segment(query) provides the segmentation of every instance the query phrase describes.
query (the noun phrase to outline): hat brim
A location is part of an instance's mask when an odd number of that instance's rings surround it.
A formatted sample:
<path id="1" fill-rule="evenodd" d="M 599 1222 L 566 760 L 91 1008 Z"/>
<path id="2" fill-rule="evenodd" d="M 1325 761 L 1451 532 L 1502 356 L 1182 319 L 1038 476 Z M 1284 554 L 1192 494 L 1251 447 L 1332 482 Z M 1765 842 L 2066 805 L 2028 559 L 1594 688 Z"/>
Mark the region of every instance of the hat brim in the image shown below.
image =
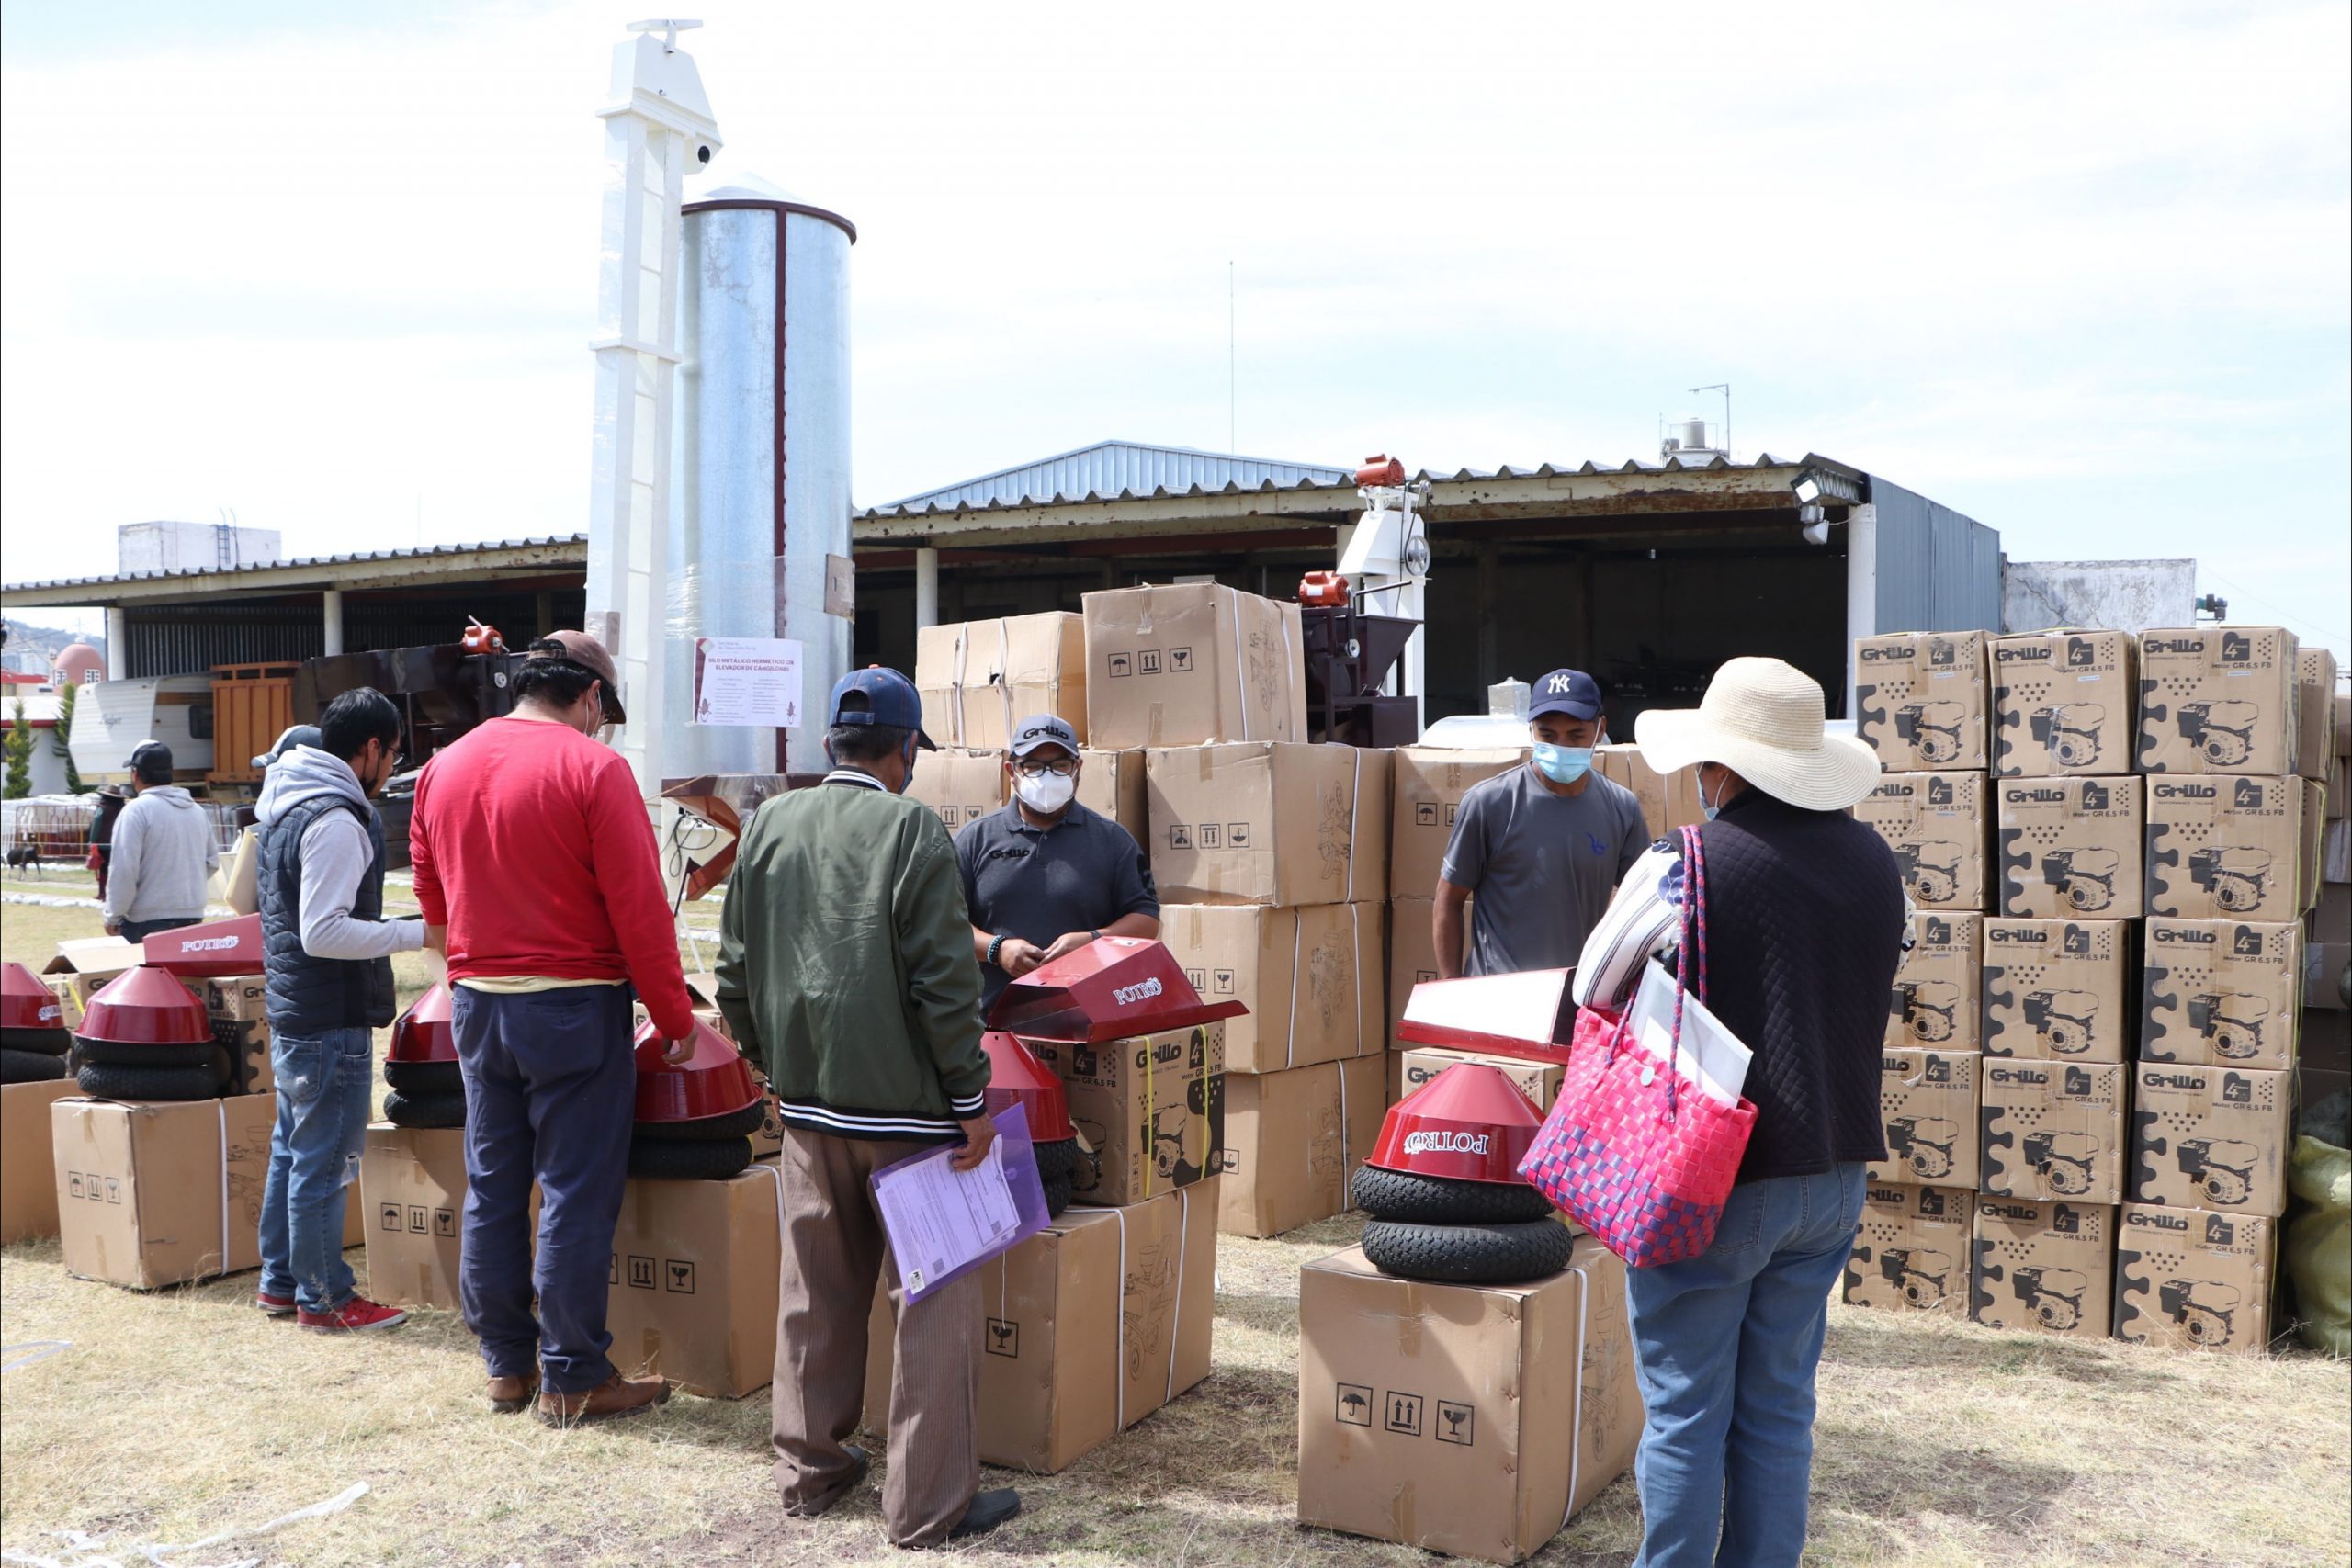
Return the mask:
<path id="1" fill-rule="evenodd" d="M 936 751 L 940 749 L 922 728 L 918 727 L 915 730 L 916 739 L 919 749 Z"/>
<path id="2" fill-rule="evenodd" d="M 1574 702 L 1566 699 L 1554 699 L 1531 707 L 1529 714 L 1530 719 L 1549 715 L 1562 715 L 1584 721 L 1600 719 L 1603 711 L 1600 705 Z"/>
<path id="3" fill-rule="evenodd" d="M 1765 793 L 1792 805 L 1813 810 L 1841 810 L 1868 797 L 1882 775 L 1877 754 L 1858 739 L 1826 733 L 1818 749 L 1804 750 L 1778 747 L 1731 731 L 1712 721 L 1702 709 L 1647 710 L 1637 716 L 1634 732 L 1645 761 L 1657 772 L 1668 773 L 1711 761 L 1727 767 Z"/>

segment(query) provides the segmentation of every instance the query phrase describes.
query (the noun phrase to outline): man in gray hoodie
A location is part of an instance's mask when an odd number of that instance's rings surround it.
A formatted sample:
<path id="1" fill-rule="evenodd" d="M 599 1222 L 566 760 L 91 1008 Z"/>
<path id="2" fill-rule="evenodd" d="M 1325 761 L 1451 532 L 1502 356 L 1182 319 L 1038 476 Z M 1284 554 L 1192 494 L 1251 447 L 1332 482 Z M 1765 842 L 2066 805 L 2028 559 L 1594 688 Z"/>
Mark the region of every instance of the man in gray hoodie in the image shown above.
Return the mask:
<path id="1" fill-rule="evenodd" d="M 197 924 L 204 918 L 208 882 L 219 860 L 210 821 L 203 808 L 173 782 L 174 761 L 169 747 L 151 739 L 137 748 L 129 761 L 136 797 L 123 808 L 112 829 L 109 868 L 102 905 L 107 931 L 138 943 L 153 933 Z"/>
<path id="2" fill-rule="evenodd" d="M 423 920 L 383 919 L 384 844 L 381 822 L 369 799 L 395 772 L 401 760 L 401 717 L 392 702 L 373 689 L 361 688 L 336 697 L 321 716 L 317 745 L 281 745 L 267 770 L 256 817 L 259 842 L 258 895 L 277 1110 L 258 1231 L 262 1267 L 256 1303 L 264 1312 L 324 1333 L 395 1327 L 405 1314 L 358 1296 L 342 1249 L 346 1190 L 356 1179 L 371 1101 L 374 1030 L 393 1021 L 395 1003 L 390 955 L 424 946 Z"/>

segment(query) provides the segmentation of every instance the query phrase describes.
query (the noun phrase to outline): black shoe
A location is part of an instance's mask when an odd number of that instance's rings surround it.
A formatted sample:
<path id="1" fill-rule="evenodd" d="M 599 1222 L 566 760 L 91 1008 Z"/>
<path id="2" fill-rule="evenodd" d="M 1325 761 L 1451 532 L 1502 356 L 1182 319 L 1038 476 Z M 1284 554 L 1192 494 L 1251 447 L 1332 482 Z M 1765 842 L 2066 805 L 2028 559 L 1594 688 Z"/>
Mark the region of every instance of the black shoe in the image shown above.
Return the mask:
<path id="1" fill-rule="evenodd" d="M 871 1456 L 861 1447 L 854 1444 L 842 1444 L 843 1451 L 853 1463 L 854 1469 L 851 1477 L 817 1504 L 808 1506 L 785 1509 L 786 1517 L 811 1518 L 821 1517 L 858 1489 L 867 1478 L 871 1469 Z"/>
<path id="2" fill-rule="evenodd" d="M 987 1534 L 1021 1513 L 1021 1500 L 1017 1490 L 1006 1488 L 977 1493 L 961 1519 L 948 1532 L 948 1540 L 968 1539 Z"/>

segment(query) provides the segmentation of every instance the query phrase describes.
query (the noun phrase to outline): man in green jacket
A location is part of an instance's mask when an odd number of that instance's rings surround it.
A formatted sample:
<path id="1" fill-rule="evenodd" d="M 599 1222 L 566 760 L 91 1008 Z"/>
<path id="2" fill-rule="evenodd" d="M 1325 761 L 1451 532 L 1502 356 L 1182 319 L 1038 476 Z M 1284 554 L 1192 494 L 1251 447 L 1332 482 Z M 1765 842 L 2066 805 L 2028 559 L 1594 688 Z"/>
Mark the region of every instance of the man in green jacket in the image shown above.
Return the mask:
<path id="1" fill-rule="evenodd" d="M 820 785 L 771 799 L 756 812 L 741 842 L 725 905 L 717 999 L 742 1051 L 764 1069 L 780 1100 L 785 1230 L 773 1398 L 776 1481 L 787 1517 L 823 1514 L 863 1482 L 868 1457 L 847 1441 L 862 1416 L 867 1325 L 878 1276 L 886 1274 L 886 1238 L 868 1180 L 876 1170 L 933 1146 L 963 1141 L 957 1168 L 977 1167 L 995 1136 L 984 1105 L 990 1067 L 979 1042 L 980 980 L 954 847 L 936 816 L 904 795 L 918 747 L 930 750 L 914 686 L 898 672 L 874 667 L 843 676 L 830 699 L 827 750 L 834 765 Z M 883 1514 L 892 1541 L 924 1548 L 989 1531 L 1020 1511 L 1014 1490 L 979 1492 L 975 1425 L 983 1311 L 978 1273 L 907 1303 L 892 1286 L 897 1320 Z"/>

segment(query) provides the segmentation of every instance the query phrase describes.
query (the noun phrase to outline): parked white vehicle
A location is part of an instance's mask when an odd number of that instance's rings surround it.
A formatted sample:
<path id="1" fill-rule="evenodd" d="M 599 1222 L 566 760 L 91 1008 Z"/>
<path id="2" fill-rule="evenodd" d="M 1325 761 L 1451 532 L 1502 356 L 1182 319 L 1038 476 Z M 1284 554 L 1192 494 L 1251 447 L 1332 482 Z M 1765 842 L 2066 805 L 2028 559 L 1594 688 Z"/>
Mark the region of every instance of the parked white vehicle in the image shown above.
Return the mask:
<path id="1" fill-rule="evenodd" d="M 124 783 L 129 779 L 128 759 L 138 745 L 149 739 L 160 740 L 172 750 L 176 783 L 201 786 L 214 763 L 212 677 L 208 673 L 94 682 L 80 688 L 68 743 L 78 775 L 87 784 Z"/>

